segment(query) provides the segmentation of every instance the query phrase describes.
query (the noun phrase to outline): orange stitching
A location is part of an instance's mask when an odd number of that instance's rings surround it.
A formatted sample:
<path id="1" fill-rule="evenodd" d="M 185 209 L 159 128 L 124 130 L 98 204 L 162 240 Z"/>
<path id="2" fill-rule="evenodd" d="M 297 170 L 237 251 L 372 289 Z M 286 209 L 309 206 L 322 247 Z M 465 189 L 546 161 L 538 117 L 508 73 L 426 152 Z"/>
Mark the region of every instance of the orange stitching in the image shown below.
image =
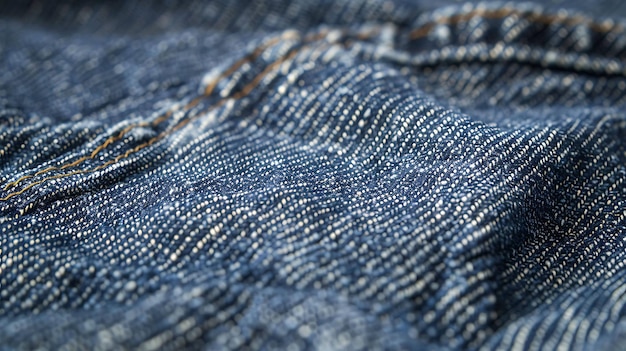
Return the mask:
<path id="1" fill-rule="evenodd" d="M 130 131 L 135 128 L 151 126 L 154 127 L 169 119 L 173 113 L 177 111 L 176 109 L 171 109 L 151 122 L 141 122 L 130 125 L 125 128 L 117 134 L 110 137 L 97 147 L 92 152 L 89 156 L 84 156 L 68 164 L 60 166 L 52 166 L 37 172 L 31 175 L 25 175 L 14 181 L 6 184 L 4 188 L 5 191 L 20 184 L 24 180 L 56 170 L 61 170 L 76 166 L 87 160 L 93 159 L 104 149 L 111 144 L 121 139 Z M 287 32 L 280 36 L 271 39 L 259 46 L 251 53 L 236 62 L 212 81 L 205 89 L 203 94 L 193 99 L 183 107 L 182 111 L 186 111 L 198 105 L 202 99 L 211 95 L 213 91 L 220 81 L 233 73 L 243 65 L 257 58 L 264 51 L 281 40 L 289 38 L 295 38 L 294 32 Z"/>
<path id="2" fill-rule="evenodd" d="M 52 166 L 45 169 L 39 171 L 31 175 L 26 175 L 21 177 L 15 181 L 7 184 L 4 188 L 5 191 L 12 187 L 17 185 L 21 182 L 27 179 L 32 178 L 38 175 L 42 174 L 47 173 L 54 170 L 60 170 L 75 166 L 89 159 L 93 159 L 99 152 L 107 146 L 116 141 L 122 138 L 125 133 L 136 127 L 146 126 L 150 124 L 144 122 L 129 126 L 122 130 L 119 134 L 108 139 L 101 145 L 92 152 L 90 156 L 84 156 L 68 164 L 61 166 Z"/>
<path id="3" fill-rule="evenodd" d="M 459 14 L 448 17 L 440 18 L 425 24 L 418 28 L 412 31 L 409 35 L 411 39 L 418 39 L 427 36 L 434 27 L 439 24 L 454 25 L 464 22 L 476 17 L 480 17 L 488 19 L 500 19 L 512 15 L 516 15 L 521 16 L 532 22 L 544 24 L 552 24 L 557 23 L 572 26 L 582 24 L 587 24 L 591 30 L 601 33 L 606 33 L 617 28 L 624 30 L 621 26 L 609 22 L 597 23 L 585 17 L 579 15 L 575 16 L 552 15 L 537 13 L 530 13 L 512 8 L 502 8 L 493 10 L 483 9 L 477 9 L 464 14 Z"/>
<path id="4" fill-rule="evenodd" d="M 37 185 L 50 180 L 67 177 L 78 174 L 82 174 L 94 172 L 112 165 L 129 156 L 155 143 L 170 134 L 180 129 L 203 114 L 211 111 L 223 105 L 229 99 L 240 99 L 248 95 L 253 89 L 257 87 L 266 75 L 280 65 L 289 60 L 303 50 L 307 46 L 303 46 L 297 49 L 293 49 L 269 65 L 250 82 L 238 92 L 229 97 L 225 97 L 206 109 L 201 111 L 186 119 L 181 121 L 171 129 L 167 130 L 144 143 L 139 145 L 112 159 L 98 166 L 91 169 L 79 170 L 68 173 L 48 177 L 32 183 L 19 191 L 11 193 L 0 199 L 0 201 L 6 201 L 13 197 L 21 194 Z M 313 41 L 321 39 L 328 35 L 329 31 L 325 31 L 306 38 L 302 42 Z"/>

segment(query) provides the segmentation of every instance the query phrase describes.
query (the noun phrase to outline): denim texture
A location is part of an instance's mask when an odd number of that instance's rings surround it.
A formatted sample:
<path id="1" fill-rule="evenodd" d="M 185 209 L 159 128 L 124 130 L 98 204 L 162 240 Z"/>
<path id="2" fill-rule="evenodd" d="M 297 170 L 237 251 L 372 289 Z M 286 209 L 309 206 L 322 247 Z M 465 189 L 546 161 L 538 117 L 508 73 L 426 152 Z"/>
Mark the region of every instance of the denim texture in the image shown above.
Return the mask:
<path id="1" fill-rule="evenodd" d="M 488 2 L 372 0 L 224 1 L 68 1 L 6 1 L 0 9 L 0 350 L 183 349 L 318 350 L 400 349 L 433 350 L 615 350 L 626 348 L 626 38 L 625 5 L 618 1 Z"/>

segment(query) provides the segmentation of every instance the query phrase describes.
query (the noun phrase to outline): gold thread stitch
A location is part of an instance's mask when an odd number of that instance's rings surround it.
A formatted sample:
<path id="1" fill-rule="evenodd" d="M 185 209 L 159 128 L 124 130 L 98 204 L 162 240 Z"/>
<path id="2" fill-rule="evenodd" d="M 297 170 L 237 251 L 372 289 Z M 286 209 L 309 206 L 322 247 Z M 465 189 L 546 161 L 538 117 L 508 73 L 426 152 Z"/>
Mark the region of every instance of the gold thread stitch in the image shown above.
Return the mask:
<path id="1" fill-rule="evenodd" d="M 293 49 L 269 65 L 250 82 L 239 91 L 231 96 L 221 99 L 213 105 L 199 112 L 188 118 L 181 121 L 171 129 L 165 131 L 142 144 L 138 145 L 113 159 L 91 169 L 79 170 L 68 173 L 48 177 L 32 183 L 25 187 L 19 191 L 11 193 L 0 199 L 0 201 L 6 201 L 13 197 L 21 194 L 37 185 L 41 184 L 49 180 L 57 179 L 67 177 L 78 174 L 82 174 L 94 172 L 119 162 L 121 160 L 153 144 L 174 132 L 182 128 L 196 118 L 221 106 L 230 99 L 240 99 L 246 96 L 256 88 L 267 74 L 282 64 L 295 56 L 309 46 L 302 46 L 296 49 Z M 330 33 L 329 31 L 324 31 L 304 38 L 303 42 L 309 42 L 322 39 Z M 377 32 L 371 32 L 371 36 Z"/>
<path id="2" fill-rule="evenodd" d="M 141 122 L 130 125 L 125 128 L 117 134 L 108 138 L 102 144 L 95 148 L 89 156 L 83 156 L 73 162 L 60 166 L 52 166 L 30 175 L 25 175 L 14 181 L 6 184 L 4 188 L 5 191 L 20 184 L 24 180 L 56 170 L 61 170 L 76 166 L 87 160 L 93 159 L 104 149 L 111 144 L 121 139 L 130 131 L 135 128 L 152 126 L 155 127 L 169 119 L 173 113 L 179 111 L 175 109 L 171 109 L 151 122 Z M 246 63 L 258 58 L 259 55 L 268 48 L 285 39 L 296 39 L 295 32 L 289 31 L 277 37 L 271 39 L 259 46 L 251 53 L 236 62 L 212 81 L 205 89 L 202 95 L 198 96 L 185 105 L 182 110 L 186 111 L 198 105 L 204 98 L 209 96 L 222 79 L 230 75 Z"/>
<path id="3" fill-rule="evenodd" d="M 230 98 L 238 99 L 244 97 L 255 88 L 253 87 L 256 86 L 269 71 L 266 69 L 253 80 L 254 86 L 251 87 L 252 84 L 248 84 L 239 92 L 231 97 L 226 98 L 219 100 L 216 104 L 211 106 L 207 109 L 201 111 L 187 119 L 183 120 L 171 129 L 157 136 L 142 144 L 138 145 L 132 149 L 128 150 L 123 154 L 118 156 L 113 159 L 108 161 L 101 165 L 90 169 L 74 171 L 66 174 L 62 174 L 48 177 L 32 183 L 19 191 L 9 194 L 0 200 L 6 201 L 15 196 L 19 195 L 37 185 L 45 182 L 49 180 L 57 179 L 74 175 L 94 172 L 112 165 L 129 156 L 155 143 L 170 134 L 182 128 L 196 118 L 201 115 L 221 106 Z M 274 67 L 285 62 L 279 59 L 267 67 Z M 290 57 L 296 54 L 299 51 L 295 51 L 288 55 Z M 243 94 L 244 91 L 248 93 Z"/>

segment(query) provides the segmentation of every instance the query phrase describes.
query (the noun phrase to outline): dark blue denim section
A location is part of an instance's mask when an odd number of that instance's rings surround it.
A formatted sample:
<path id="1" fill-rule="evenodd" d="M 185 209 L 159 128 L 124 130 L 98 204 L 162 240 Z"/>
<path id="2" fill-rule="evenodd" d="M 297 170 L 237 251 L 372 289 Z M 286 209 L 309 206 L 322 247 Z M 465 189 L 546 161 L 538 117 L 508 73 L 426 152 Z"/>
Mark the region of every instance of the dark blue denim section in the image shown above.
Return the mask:
<path id="1" fill-rule="evenodd" d="M 618 2 L 551 2 L 542 8 L 537 2 L 303 1 L 74 2 L 14 1 L 0 7 L 0 297 L 0 349 L 288 349 L 577 350 L 618 349 L 625 341 L 626 299 L 626 23 L 621 18 L 625 6 Z"/>

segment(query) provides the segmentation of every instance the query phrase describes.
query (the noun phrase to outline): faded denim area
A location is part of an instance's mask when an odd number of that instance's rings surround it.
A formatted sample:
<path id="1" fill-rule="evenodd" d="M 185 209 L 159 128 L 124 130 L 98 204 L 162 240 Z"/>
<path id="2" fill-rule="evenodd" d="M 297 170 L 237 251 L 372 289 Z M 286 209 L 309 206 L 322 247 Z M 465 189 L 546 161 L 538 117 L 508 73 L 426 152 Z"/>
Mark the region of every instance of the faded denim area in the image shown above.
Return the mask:
<path id="1" fill-rule="evenodd" d="M 142 349 L 356 350 L 361 349 L 474 350 L 614 350 L 626 346 L 626 21 L 626 3 L 615 1 L 487 2 L 374 0 L 222 1 L 6 1 L 0 7 L 0 347 L 6 349 Z"/>

